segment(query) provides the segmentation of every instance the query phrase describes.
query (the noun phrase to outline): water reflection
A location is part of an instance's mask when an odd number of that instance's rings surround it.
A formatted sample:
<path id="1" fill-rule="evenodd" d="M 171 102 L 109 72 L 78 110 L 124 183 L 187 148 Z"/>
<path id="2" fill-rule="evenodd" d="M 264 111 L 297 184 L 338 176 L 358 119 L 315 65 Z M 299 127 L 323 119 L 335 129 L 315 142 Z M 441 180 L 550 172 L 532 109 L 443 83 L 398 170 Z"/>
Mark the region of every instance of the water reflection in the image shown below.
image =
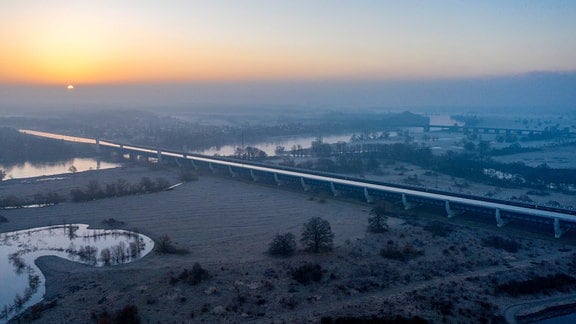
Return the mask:
<path id="1" fill-rule="evenodd" d="M 120 164 L 107 162 L 96 159 L 88 158 L 75 158 L 68 161 L 55 162 L 51 163 L 34 163 L 26 162 L 21 164 L 8 166 L 9 165 L 0 165 L 0 170 L 4 170 L 6 173 L 5 179 L 18 179 L 42 176 L 61 174 L 73 172 L 81 172 L 91 170 L 97 170 L 115 168 L 120 166 Z"/>
<path id="2" fill-rule="evenodd" d="M 247 144 L 244 146 L 253 146 L 265 152 L 268 156 L 272 156 L 276 155 L 275 151 L 278 146 L 283 146 L 286 151 L 290 151 L 293 146 L 310 147 L 312 142 L 318 138 L 312 136 L 304 137 L 295 137 L 287 136 L 285 137 L 275 137 L 273 141 L 262 142 L 251 144 Z M 209 149 L 195 151 L 193 152 L 209 156 L 219 155 L 222 156 L 229 156 L 234 155 L 236 148 L 241 146 L 241 144 L 235 145 L 226 145 L 218 147 L 213 147 Z M 334 135 L 322 136 L 323 143 L 332 144 L 339 142 L 349 142 L 352 133 L 348 134 L 340 135 Z"/>
<path id="3" fill-rule="evenodd" d="M 45 291 L 45 278 L 34 262 L 40 256 L 57 256 L 73 261 L 96 266 L 108 266 L 130 262 L 142 257 L 152 250 L 154 243 L 151 239 L 138 233 L 121 230 L 88 229 L 88 225 L 82 224 L 68 224 L 55 226 L 43 227 L 26 230 L 0 234 L 0 323 L 6 321 L 28 307 L 41 301 Z"/>

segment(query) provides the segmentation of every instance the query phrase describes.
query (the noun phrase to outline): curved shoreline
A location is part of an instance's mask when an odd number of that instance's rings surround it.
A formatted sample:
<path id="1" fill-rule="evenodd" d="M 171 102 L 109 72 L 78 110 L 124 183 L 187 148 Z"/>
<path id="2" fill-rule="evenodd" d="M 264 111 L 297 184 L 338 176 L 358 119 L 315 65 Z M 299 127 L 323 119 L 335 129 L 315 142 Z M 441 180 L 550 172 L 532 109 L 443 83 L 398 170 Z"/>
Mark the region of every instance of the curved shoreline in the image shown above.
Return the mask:
<path id="1" fill-rule="evenodd" d="M 576 312 L 576 294 L 566 296 L 556 296 L 524 302 L 509 306 L 504 312 L 505 319 L 509 323 L 528 323 L 540 320 L 561 316 Z"/>

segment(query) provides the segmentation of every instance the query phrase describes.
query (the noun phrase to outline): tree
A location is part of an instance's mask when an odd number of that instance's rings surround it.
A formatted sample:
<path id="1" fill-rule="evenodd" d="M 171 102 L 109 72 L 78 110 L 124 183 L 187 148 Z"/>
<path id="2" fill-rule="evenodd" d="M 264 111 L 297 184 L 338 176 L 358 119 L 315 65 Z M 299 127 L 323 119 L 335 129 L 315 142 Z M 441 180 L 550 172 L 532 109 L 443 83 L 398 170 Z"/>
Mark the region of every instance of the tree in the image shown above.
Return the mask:
<path id="1" fill-rule="evenodd" d="M 277 234 L 272 241 L 269 246 L 268 251 L 269 254 L 275 256 L 289 256 L 293 255 L 296 250 L 296 245 L 295 236 L 291 233 L 286 233 L 284 234 Z"/>
<path id="2" fill-rule="evenodd" d="M 266 158 L 267 154 L 263 151 L 255 147 L 247 146 L 249 147 L 243 148 L 237 147 L 235 150 L 234 156 L 237 158 L 241 159 L 252 160 L 262 160 Z"/>
<path id="3" fill-rule="evenodd" d="M 388 229 L 386 210 L 386 206 L 384 202 L 378 201 L 375 205 L 370 212 L 370 216 L 368 220 L 368 231 L 375 233 L 383 233 L 389 230 Z"/>
<path id="4" fill-rule="evenodd" d="M 314 217 L 304 224 L 303 229 L 301 236 L 301 243 L 310 251 L 317 253 L 321 251 L 328 251 L 332 249 L 333 245 L 333 239 L 334 235 L 331 230 L 329 222 L 319 217 Z"/>
<path id="5" fill-rule="evenodd" d="M 0 181 L 1 181 L 5 178 L 6 174 L 7 173 L 3 170 L 0 170 Z"/>

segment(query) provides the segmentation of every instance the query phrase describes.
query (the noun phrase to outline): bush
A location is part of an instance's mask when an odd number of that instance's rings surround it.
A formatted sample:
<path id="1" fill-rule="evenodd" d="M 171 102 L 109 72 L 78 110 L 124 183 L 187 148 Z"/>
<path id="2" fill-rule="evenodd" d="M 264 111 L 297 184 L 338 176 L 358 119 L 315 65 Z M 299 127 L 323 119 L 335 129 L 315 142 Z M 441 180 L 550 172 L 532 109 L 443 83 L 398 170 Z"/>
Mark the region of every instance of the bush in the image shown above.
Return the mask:
<path id="1" fill-rule="evenodd" d="M 285 257 L 290 256 L 294 254 L 296 250 L 296 245 L 295 236 L 291 233 L 286 233 L 284 234 L 277 234 L 274 238 L 270 244 L 268 249 L 268 253 L 273 256 L 281 256 Z"/>
<path id="2" fill-rule="evenodd" d="M 24 204 L 22 200 L 18 197 L 14 195 L 9 195 L 0 200 L 0 207 L 5 207 L 22 208 Z"/>
<path id="3" fill-rule="evenodd" d="M 104 220 L 103 219 L 102 223 L 109 226 L 113 227 L 117 226 L 121 226 L 125 225 L 125 222 L 117 220 L 113 218 L 109 218 Z"/>
<path id="4" fill-rule="evenodd" d="M 184 182 L 198 181 L 198 177 L 197 173 L 193 170 L 189 168 L 180 168 L 179 173 L 179 179 Z"/>
<path id="5" fill-rule="evenodd" d="M 171 283 L 175 283 L 179 281 L 182 281 L 190 285 L 196 285 L 202 281 L 210 279 L 211 277 L 207 270 L 203 269 L 200 264 L 196 262 L 191 270 L 184 269 L 177 278 L 171 278 Z"/>
<path id="6" fill-rule="evenodd" d="M 172 242 L 170 238 L 167 234 L 164 234 L 156 243 L 156 244 L 155 248 L 158 253 L 169 254 L 186 254 L 190 252 L 187 249 L 179 248 L 174 247 Z"/>
<path id="7" fill-rule="evenodd" d="M 319 264 L 315 264 L 307 263 L 291 271 L 291 275 L 293 279 L 302 284 L 306 285 L 312 281 L 317 282 L 321 280 L 323 274 L 321 266 Z"/>
<path id="8" fill-rule="evenodd" d="M 5 216 L 1 215 L 0 216 L 0 223 L 4 223 L 9 221 L 8 220 Z"/>
<path id="9" fill-rule="evenodd" d="M 368 231 L 374 233 L 383 233 L 388 231 L 387 217 L 383 214 L 378 214 L 374 213 L 373 215 L 368 218 Z"/>
<path id="10" fill-rule="evenodd" d="M 333 239 L 334 235 L 331 230 L 329 222 L 319 217 L 314 217 L 309 220 L 303 227 L 303 231 L 301 237 L 301 243 L 305 246 L 307 250 L 317 253 L 323 251 L 330 251 L 333 246 Z"/>
<path id="11" fill-rule="evenodd" d="M 512 239 L 507 239 L 497 236 L 490 236 L 482 240 L 482 245 L 486 247 L 492 247 L 498 249 L 504 250 L 511 253 L 517 253 L 521 245 L 517 242 Z"/>
<path id="12" fill-rule="evenodd" d="M 416 250 L 411 244 L 406 244 L 402 249 L 391 241 L 389 241 L 386 248 L 381 249 L 380 254 L 383 258 L 391 259 L 404 262 L 409 260 L 409 259 L 424 255 L 424 250 Z"/>
<path id="13" fill-rule="evenodd" d="M 138 314 L 138 310 L 137 306 L 133 305 L 127 305 L 111 315 L 105 310 L 99 313 L 92 312 L 91 318 L 98 323 L 129 324 L 140 324 L 141 320 Z"/>
<path id="14" fill-rule="evenodd" d="M 443 237 L 447 237 L 452 231 L 453 233 L 453 228 L 450 226 L 441 222 L 436 221 L 430 223 L 424 227 L 424 231 L 425 230 L 433 234 L 433 236 Z"/>

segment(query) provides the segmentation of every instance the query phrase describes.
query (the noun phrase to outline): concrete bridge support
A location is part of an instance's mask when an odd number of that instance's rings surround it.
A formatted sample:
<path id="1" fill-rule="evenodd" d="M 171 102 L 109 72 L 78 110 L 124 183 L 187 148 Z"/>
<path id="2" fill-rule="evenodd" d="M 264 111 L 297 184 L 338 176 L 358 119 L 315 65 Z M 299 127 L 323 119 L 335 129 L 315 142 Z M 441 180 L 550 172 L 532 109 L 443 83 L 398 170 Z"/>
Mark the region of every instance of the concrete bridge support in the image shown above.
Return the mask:
<path id="1" fill-rule="evenodd" d="M 554 218 L 554 228 L 555 238 L 560 238 L 564 232 L 561 228 L 560 226 L 560 222 L 559 218 Z"/>
<path id="2" fill-rule="evenodd" d="M 96 152 L 99 153 L 100 153 L 100 141 L 99 139 L 95 139 L 96 148 Z"/>
<path id="3" fill-rule="evenodd" d="M 162 163 L 162 152 L 159 148 L 157 151 L 157 161 L 158 163 Z"/>
<path id="4" fill-rule="evenodd" d="M 364 194 L 365 198 L 368 203 L 373 203 L 374 201 L 374 197 L 370 195 L 367 188 L 364 188 Z"/>
<path id="5" fill-rule="evenodd" d="M 445 202 L 445 208 L 447 215 L 448 218 L 452 218 L 458 215 L 457 214 L 454 210 L 451 209 L 450 203 L 447 199 Z"/>
<path id="6" fill-rule="evenodd" d="M 237 177 L 237 173 L 233 171 L 231 166 L 228 166 L 229 174 L 230 172 L 231 177 Z"/>
<path id="7" fill-rule="evenodd" d="M 300 181 L 304 191 L 307 192 L 310 190 L 310 186 L 306 184 L 304 178 L 302 177 L 301 176 Z"/>
<path id="8" fill-rule="evenodd" d="M 402 203 L 404 207 L 405 210 L 408 210 L 413 208 L 414 206 L 413 204 L 407 201 L 407 199 L 406 194 L 402 194 Z"/>
<path id="9" fill-rule="evenodd" d="M 280 180 L 277 173 L 274 173 L 274 179 L 277 185 L 280 186 L 284 184 L 284 182 Z"/>
<path id="10" fill-rule="evenodd" d="M 213 174 L 216 172 L 211 162 L 208 163 L 209 168 Z"/>
<path id="11" fill-rule="evenodd" d="M 340 195 L 340 193 L 335 187 L 334 183 L 332 182 L 330 182 L 330 186 L 333 196 L 336 197 Z"/>
<path id="12" fill-rule="evenodd" d="M 191 165 L 196 171 L 198 168 L 193 159 L 189 159 Z"/>
<path id="13" fill-rule="evenodd" d="M 501 227 L 505 226 L 508 222 L 509 221 L 504 220 L 501 216 L 500 208 L 495 210 L 495 215 L 497 226 L 497 227 Z"/>
<path id="14" fill-rule="evenodd" d="M 259 179 L 259 177 L 257 177 L 252 169 L 251 168 L 250 173 L 251 177 L 254 182 L 257 182 Z"/>

